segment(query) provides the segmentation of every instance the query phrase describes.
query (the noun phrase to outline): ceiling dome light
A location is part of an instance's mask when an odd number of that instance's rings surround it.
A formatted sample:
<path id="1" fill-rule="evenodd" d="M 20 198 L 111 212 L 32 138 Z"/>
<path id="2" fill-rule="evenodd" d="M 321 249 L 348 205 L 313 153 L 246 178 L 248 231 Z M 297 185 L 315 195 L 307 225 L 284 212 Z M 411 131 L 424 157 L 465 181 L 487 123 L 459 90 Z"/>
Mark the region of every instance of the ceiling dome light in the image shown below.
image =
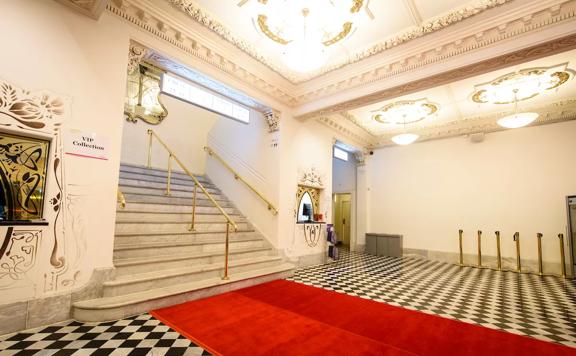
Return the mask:
<path id="1" fill-rule="evenodd" d="M 268 39 L 274 42 L 283 55 L 285 64 L 292 69 L 301 72 L 309 72 L 319 68 L 325 64 L 328 58 L 327 52 L 334 44 L 339 43 L 348 38 L 353 34 L 357 24 L 362 20 L 362 9 L 366 12 L 369 18 L 374 18 L 369 9 L 367 0 L 289 0 L 241 0 L 238 6 L 247 6 L 253 17 L 253 22 L 256 30 Z"/>
<path id="2" fill-rule="evenodd" d="M 377 110 L 373 111 L 373 119 L 383 124 L 391 124 L 395 125 L 400 124 L 411 124 L 425 119 L 434 114 L 439 110 L 439 106 L 429 101 L 428 99 L 424 98 L 425 99 L 399 101 L 388 104 Z"/>
<path id="3" fill-rule="evenodd" d="M 397 135 L 391 138 L 391 140 L 395 143 L 399 145 L 408 145 L 414 143 L 419 137 L 419 135 L 415 134 L 406 133 L 404 134 Z"/>
<path id="4" fill-rule="evenodd" d="M 518 113 L 511 115 L 505 117 L 498 120 L 497 123 L 499 125 L 506 128 L 518 128 L 526 126 L 532 123 L 538 118 L 539 114 L 531 112 L 525 112 L 521 113 Z"/>

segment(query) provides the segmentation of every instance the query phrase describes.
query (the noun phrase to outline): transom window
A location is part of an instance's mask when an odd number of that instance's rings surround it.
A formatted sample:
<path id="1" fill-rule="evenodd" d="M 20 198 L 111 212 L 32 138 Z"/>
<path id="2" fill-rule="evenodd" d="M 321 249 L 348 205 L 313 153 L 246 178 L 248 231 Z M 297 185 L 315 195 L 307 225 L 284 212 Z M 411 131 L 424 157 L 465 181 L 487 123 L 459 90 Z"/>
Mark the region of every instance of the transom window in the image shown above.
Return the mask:
<path id="1" fill-rule="evenodd" d="M 334 157 L 345 161 L 348 161 L 349 157 L 349 153 L 337 147 L 334 147 Z"/>

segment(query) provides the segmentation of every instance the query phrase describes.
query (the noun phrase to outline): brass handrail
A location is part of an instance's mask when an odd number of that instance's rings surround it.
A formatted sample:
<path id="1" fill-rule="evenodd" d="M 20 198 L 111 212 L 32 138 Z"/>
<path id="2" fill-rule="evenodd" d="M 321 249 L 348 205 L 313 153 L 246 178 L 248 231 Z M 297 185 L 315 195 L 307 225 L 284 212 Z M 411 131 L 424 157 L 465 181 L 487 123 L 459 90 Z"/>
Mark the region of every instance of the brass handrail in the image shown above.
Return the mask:
<path id="1" fill-rule="evenodd" d="M 194 182 L 192 213 L 191 224 L 189 230 L 192 231 L 195 229 L 195 220 L 196 202 L 197 188 L 199 187 L 201 190 L 227 220 L 226 227 L 225 254 L 225 259 L 224 276 L 221 278 L 225 280 L 229 279 L 228 274 L 229 244 L 229 237 L 230 227 L 233 227 L 233 231 L 237 231 L 237 225 L 197 179 L 185 166 L 163 141 L 153 130 L 149 129 L 147 132 L 149 136 L 148 145 L 147 167 L 151 169 L 152 142 L 153 136 L 165 148 L 169 155 L 168 162 L 167 189 L 166 187 L 165 195 L 170 195 L 171 176 L 172 166 L 171 162 L 173 158 L 182 169 Z"/>
<path id="2" fill-rule="evenodd" d="M 125 197 L 119 187 L 117 190 L 117 204 L 118 202 L 123 210 L 126 206 L 126 202 Z"/>
<path id="3" fill-rule="evenodd" d="M 209 155 L 215 158 L 227 169 L 233 174 L 235 179 L 240 181 L 243 183 L 251 190 L 262 200 L 266 203 L 268 208 L 272 213 L 273 215 L 277 215 L 278 211 L 270 201 L 258 190 L 241 176 L 229 165 L 211 148 L 205 145 L 204 149 Z"/>

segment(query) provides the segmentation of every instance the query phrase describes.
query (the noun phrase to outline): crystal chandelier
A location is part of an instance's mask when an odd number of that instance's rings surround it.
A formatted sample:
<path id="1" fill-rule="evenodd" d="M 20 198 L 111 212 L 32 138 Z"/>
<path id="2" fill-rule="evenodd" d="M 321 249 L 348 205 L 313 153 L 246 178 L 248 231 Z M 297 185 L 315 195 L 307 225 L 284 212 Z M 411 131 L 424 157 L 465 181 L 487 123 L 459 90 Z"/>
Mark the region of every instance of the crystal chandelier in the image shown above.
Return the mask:
<path id="1" fill-rule="evenodd" d="M 247 4 L 252 8 L 254 25 L 261 34 L 278 45 L 281 50 L 283 60 L 288 67 L 299 72 L 308 72 L 319 68 L 327 61 L 329 48 L 351 36 L 354 30 L 363 9 L 372 17 L 365 0 L 242 0 L 237 6 L 243 6 Z"/>

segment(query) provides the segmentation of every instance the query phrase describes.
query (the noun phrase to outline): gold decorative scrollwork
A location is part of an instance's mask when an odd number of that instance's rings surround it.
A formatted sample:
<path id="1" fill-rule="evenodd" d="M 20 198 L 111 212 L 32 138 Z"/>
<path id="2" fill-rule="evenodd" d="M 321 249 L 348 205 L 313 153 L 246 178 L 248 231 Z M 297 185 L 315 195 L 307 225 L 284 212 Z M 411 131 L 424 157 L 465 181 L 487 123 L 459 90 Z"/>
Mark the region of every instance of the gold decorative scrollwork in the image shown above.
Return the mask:
<path id="1" fill-rule="evenodd" d="M 161 101 L 160 97 L 161 91 L 160 85 L 162 72 L 153 70 L 141 64 L 138 69 L 128 75 L 124 111 L 127 121 L 136 122 L 138 118 L 151 125 L 158 125 L 167 117 L 168 111 Z"/>
<path id="2" fill-rule="evenodd" d="M 332 38 L 323 42 L 322 42 L 325 46 L 329 46 L 334 44 L 343 39 L 349 34 L 352 28 L 353 23 L 351 22 L 347 22 L 343 24 L 343 28 L 342 31 Z"/>
<path id="3" fill-rule="evenodd" d="M 0 197 L 0 220 L 12 221 L 41 219 L 43 215 L 43 210 L 46 174 L 49 149 L 49 141 L 6 134 L 2 133 L 0 137 L 0 183 L 2 190 Z"/>
<path id="4" fill-rule="evenodd" d="M 266 15 L 260 14 L 259 16 L 258 14 L 257 22 L 260 29 L 267 37 L 276 42 L 280 44 L 285 45 L 291 42 L 291 40 L 287 40 L 272 32 L 267 23 L 268 19 Z"/>
<path id="5" fill-rule="evenodd" d="M 359 12 L 363 5 L 363 0 L 353 0 L 353 5 L 351 9 L 350 10 L 351 13 L 355 13 Z"/>
<path id="6" fill-rule="evenodd" d="M 307 193 L 310 195 L 312 201 L 313 209 L 314 212 L 320 212 L 320 207 L 319 209 L 320 201 L 320 189 L 301 185 L 298 186 L 297 197 L 297 201 L 296 212 L 297 212 L 300 205 L 300 202 L 303 196 Z"/>

